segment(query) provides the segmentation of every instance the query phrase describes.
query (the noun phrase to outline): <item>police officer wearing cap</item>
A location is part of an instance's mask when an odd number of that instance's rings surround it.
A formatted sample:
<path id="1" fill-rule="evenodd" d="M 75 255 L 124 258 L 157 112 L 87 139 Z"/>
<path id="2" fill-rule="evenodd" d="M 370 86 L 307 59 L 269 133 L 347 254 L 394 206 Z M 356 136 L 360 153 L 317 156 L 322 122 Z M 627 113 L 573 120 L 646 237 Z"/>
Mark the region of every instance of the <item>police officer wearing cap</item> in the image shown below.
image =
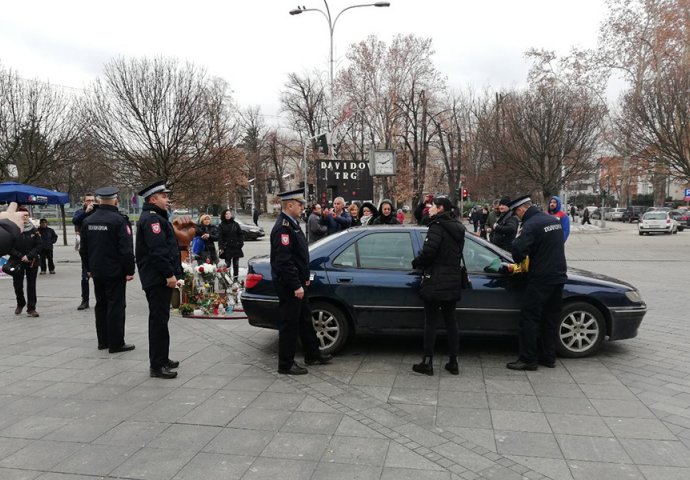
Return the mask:
<path id="1" fill-rule="evenodd" d="M 519 358 L 515 361 L 507 364 L 507 368 L 515 370 L 537 370 L 538 364 L 550 368 L 555 368 L 555 344 L 562 303 L 562 291 L 567 278 L 567 268 L 564 247 L 564 233 L 559 219 L 541 211 L 532 204 L 529 196 L 523 196 L 510 203 L 509 207 L 521 221 L 521 226 L 511 248 L 514 261 L 518 263 L 529 257 L 529 269 L 526 275 L 527 283 L 522 306 L 519 339 Z"/>
<path id="2" fill-rule="evenodd" d="M 110 353 L 129 351 L 136 347 L 132 344 L 126 344 L 124 340 L 125 329 L 126 283 L 134 278 L 135 265 L 132 232 L 128 219 L 118 212 L 118 189 L 114 187 L 104 187 L 95 191 L 99 203 L 90 215 L 83 220 L 80 231 L 81 238 L 80 251 L 83 268 L 93 280 L 96 300 L 95 313 L 96 330 L 99 350 L 108 348 Z"/>
<path id="3" fill-rule="evenodd" d="M 309 253 L 306 237 L 300 227 L 298 221 L 303 211 L 305 202 L 302 189 L 278 194 L 281 201 L 282 211 L 273 227 L 270 237 L 271 242 L 270 259 L 272 276 L 279 299 L 280 312 L 279 327 L 279 359 L 278 372 L 282 374 L 300 375 L 308 373 L 307 369 L 294 362 L 298 336 L 300 338 L 304 351 L 306 365 L 325 364 L 331 362 L 332 356 L 321 354 L 314 329 L 306 290 L 310 284 Z"/>
<path id="4" fill-rule="evenodd" d="M 169 192 L 164 181 L 157 181 L 140 191 L 139 195 L 146 199 L 137 226 L 136 251 L 136 260 L 140 278 L 149 306 L 149 317 L 148 321 L 150 372 L 151 377 L 168 379 L 175 378 L 178 373 L 171 370 L 179 366 L 179 362 L 169 359 L 170 339 L 168 325 L 171 299 L 173 290 L 182 274 L 180 254 L 172 224 L 168 220 Z"/>

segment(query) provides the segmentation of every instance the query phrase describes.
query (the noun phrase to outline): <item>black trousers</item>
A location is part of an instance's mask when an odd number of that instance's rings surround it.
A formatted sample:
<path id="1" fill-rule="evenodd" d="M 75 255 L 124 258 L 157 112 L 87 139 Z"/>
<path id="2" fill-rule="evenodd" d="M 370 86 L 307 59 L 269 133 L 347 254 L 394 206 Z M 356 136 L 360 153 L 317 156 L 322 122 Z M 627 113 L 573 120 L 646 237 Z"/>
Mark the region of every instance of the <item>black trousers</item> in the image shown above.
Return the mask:
<path id="1" fill-rule="evenodd" d="M 81 290 L 82 302 L 88 302 L 90 293 L 89 290 L 89 278 L 88 273 L 85 268 L 83 264 L 82 265 L 81 286 Z"/>
<path id="2" fill-rule="evenodd" d="M 458 356 L 459 342 L 458 326 L 455 317 L 456 301 L 444 302 L 428 302 L 424 301 L 425 322 L 424 327 L 424 355 L 433 356 L 436 336 L 436 328 L 439 310 L 441 313 L 444 321 L 447 334 L 449 356 Z"/>
<path id="3" fill-rule="evenodd" d="M 549 285 L 543 285 L 529 282 L 524 294 L 524 300 L 521 312 L 520 333 L 519 338 L 520 342 L 519 351 L 520 360 L 532 364 L 542 361 L 550 363 L 555 361 L 555 345 L 557 330 L 562 303 L 563 284 Z"/>
<path id="4" fill-rule="evenodd" d="M 170 305 L 173 289 L 163 285 L 148 288 L 145 291 L 149 307 L 148 331 L 149 343 L 149 351 L 150 367 L 153 369 L 159 369 L 163 367 L 169 359 L 169 354 L 170 338 L 168 326 L 170 311 Z"/>
<path id="5" fill-rule="evenodd" d="M 36 283 L 38 272 L 37 266 L 32 268 L 21 268 L 17 274 L 13 276 L 13 284 L 17 302 L 17 306 L 27 306 L 27 311 L 31 311 L 35 310 L 37 301 L 36 288 Z M 28 302 L 24 295 L 24 279 L 25 275 L 27 280 L 27 292 Z"/>
<path id="6" fill-rule="evenodd" d="M 117 348 L 124 345 L 125 324 L 126 292 L 126 278 L 114 278 L 112 279 L 93 279 L 96 302 L 95 309 L 95 320 L 97 337 L 99 346 L 107 346 L 111 348 Z"/>
<path id="7" fill-rule="evenodd" d="M 239 257 L 233 257 L 226 260 L 227 263 L 232 263 L 233 274 L 234 280 L 237 280 L 238 275 L 239 271 Z"/>
<path id="8" fill-rule="evenodd" d="M 294 291 L 276 282 L 276 288 L 279 298 L 279 308 L 280 312 L 279 327 L 279 369 L 288 369 L 292 367 L 296 351 L 298 336 L 301 341 L 306 360 L 320 357 L 319 345 L 313 325 L 312 314 L 308 301 L 308 296 L 305 288 L 305 295 L 301 300 L 294 296 Z"/>
<path id="9" fill-rule="evenodd" d="M 40 261 L 41 272 L 46 272 L 46 264 L 50 272 L 54 271 L 55 267 L 53 259 L 53 249 L 49 250 L 41 250 Z"/>

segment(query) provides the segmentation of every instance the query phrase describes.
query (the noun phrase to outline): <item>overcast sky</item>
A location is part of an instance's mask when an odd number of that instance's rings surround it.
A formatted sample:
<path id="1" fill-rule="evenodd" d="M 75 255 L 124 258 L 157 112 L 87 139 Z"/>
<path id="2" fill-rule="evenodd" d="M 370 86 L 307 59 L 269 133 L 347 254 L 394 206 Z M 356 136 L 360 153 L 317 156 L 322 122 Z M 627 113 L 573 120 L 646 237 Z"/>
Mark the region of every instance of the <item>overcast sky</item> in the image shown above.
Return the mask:
<path id="1" fill-rule="evenodd" d="M 228 82 L 239 106 L 259 105 L 267 116 L 278 115 L 280 91 L 289 72 L 328 71 L 329 38 L 327 21 L 316 11 L 293 16 L 287 13 L 298 5 L 297 0 L 117 0 L 0 0 L 0 62 L 26 78 L 36 78 L 81 90 L 100 74 L 104 63 L 117 56 L 133 57 L 163 55 L 191 61 Z M 392 0 L 389 8 L 358 8 L 345 12 L 336 25 L 334 36 L 336 67 L 342 66 L 348 45 L 374 34 L 387 43 L 398 33 L 432 37 L 436 53 L 434 58 L 437 68 L 448 77 L 448 86 L 459 89 L 469 84 L 476 86 L 510 87 L 524 84 L 528 66 L 523 53 L 530 47 L 550 49 L 560 54 L 567 53 L 571 46 L 592 47 L 596 45 L 598 27 L 605 13 L 604 0 L 396 0 Z M 359 1 L 330 0 L 332 15 Z M 308 8 L 324 8 L 323 0 L 298 0 Z"/>

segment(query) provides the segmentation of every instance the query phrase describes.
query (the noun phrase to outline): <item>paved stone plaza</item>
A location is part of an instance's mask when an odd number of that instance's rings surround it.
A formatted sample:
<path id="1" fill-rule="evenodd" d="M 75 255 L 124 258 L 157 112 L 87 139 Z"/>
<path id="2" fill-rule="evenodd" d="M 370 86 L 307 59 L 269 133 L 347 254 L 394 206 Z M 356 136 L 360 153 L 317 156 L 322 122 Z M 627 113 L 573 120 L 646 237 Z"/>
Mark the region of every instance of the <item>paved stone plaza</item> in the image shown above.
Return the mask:
<path id="1" fill-rule="evenodd" d="M 15 302 L 10 278 L 0 280 L 0 480 L 82 480 L 112 478 L 157 480 L 270 479 L 431 479 L 607 479 L 687 480 L 690 476 L 690 330 L 688 318 L 690 233 L 639 237 L 635 225 L 613 224 L 607 233 L 573 232 L 566 246 L 570 266 L 609 274 L 638 286 L 650 308 L 637 339 L 608 344 L 595 358 L 558 361 L 557 368 L 528 372 L 507 371 L 505 362 L 516 358 L 516 339 L 461 338 L 460 377 L 450 376 L 442 367 L 443 357 L 438 357 L 435 377 L 413 374 L 411 367 L 421 356 L 421 338 L 377 337 L 357 339 L 330 365 L 310 368 L 310 376 L 288 377 L 276 374 L 277 332 L 252 328 L 243 320 L 196 320 L 174 317 L 171 321 L 171 357 L 182 362 L 176 380 L 151 379 L 148 375 L 146 302 L 136 280 L 127 287 L 127 341 L 138 346 L 133 352 L 109 354 L 96 348 L 93 308 L 78 312 L 80 268 L 73 247 L 56 246 L 57 274 L 38 277 L 38 318 L 14 315 Z M 246 244 L 245 256 L 269 252 L 267 238 Z"/>

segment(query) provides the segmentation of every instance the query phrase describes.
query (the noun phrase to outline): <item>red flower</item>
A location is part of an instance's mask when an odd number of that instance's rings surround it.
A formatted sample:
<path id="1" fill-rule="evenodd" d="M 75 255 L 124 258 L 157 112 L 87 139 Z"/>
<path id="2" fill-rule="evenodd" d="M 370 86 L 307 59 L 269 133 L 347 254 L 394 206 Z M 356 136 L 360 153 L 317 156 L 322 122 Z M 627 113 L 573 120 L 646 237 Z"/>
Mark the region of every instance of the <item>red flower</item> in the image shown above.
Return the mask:
<path id="1" fill-rule="evenodd" d="M 207 264 L 210 264 L 211 262 L 210 258 L 207 258 L 206 261 Z"/>
<path id="2" fill-rule="evenodd" d="M 204 273 L 204 267 L 202 266 L 199 267 L 199 272 L 202 273 Z"/>

